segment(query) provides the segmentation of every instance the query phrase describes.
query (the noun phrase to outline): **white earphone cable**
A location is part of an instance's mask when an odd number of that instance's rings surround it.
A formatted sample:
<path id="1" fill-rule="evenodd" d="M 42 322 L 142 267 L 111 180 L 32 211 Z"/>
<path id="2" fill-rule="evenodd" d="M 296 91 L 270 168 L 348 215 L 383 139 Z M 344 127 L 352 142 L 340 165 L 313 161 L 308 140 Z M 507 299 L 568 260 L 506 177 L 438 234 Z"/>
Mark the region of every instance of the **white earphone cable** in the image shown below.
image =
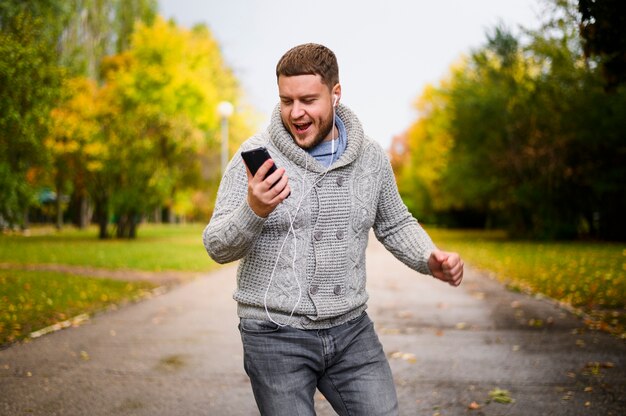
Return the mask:
<path id="1" fill-rule="evenodd" d="M 296 208 L 293 219 L 288 209 L 286 209 L 289 220 L 289 227 L 286 235 L 282 243 L 274 264 L 264 296 L 264 309 L 269 320 L 277 326 L 282 327 L 289 325 L 295 311 L 299 305 L 302 298 L 302 286 L 296 274 L 297 238 L 295 230 L 293 226 L 303 202 L 305 198 L 326 175 L 330 169 L 335 157 L 335 145 L 334 141 L 339 138 L 339 131 L 336 139 L 332 139 L 332 133 L 335 127 L 336 115 L 335 107 L 333 104 L 333 119 L 331 131 L 331 144 L 332 149 L 331 154 L 331 160 L 326 170 L 322 173 L 318 177 L 307 191 L 302 193 Z M 286 322 L 280 323 L 273 319 L 267 305 L 267 300 L 270 288 L 283 250 L 290 233 L 293 233 L 293 245 L 294 249 L 292 261 L 292 266 L 293 276 L 298 286 L 298 298 L 292 309 Z M 302 179 L 302 188 L 304 191 L 306 184 L 306 175 L 308 172 L 308 158 L 305 158 L 305 170 Z"/>

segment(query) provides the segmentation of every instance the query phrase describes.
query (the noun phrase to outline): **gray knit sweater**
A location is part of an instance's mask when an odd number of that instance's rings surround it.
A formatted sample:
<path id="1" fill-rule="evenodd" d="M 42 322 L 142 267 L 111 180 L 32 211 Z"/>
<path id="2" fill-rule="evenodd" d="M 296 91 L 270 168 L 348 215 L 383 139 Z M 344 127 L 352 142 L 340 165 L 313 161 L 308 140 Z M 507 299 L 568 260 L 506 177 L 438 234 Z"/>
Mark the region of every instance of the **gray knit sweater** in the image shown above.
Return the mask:
<path id="1" fill-rule="evenodd" d="M 390 164 L 382 148 L 364 134 L 359 119 L 345 106 L 340 104 L 336 112 L 344 123 L 348 136 L 346 150 L 325 175 L 326 168 L 297 145 L 282 124 L 277 106 L 266 131 L 247 140 L 229 163 L 219 188 L 214 213 L 203 234 L 203 241 L 209 255 L 220 264 L 240 260 L 237 275 L 237 288 L 234 294 L 240 317 L 267 320 L 266 306 L 273 320 L 298 328 L 317 329 L 338 325 L 358 316 L 365 309 L 368 296 L 366 289 L 365 253 L 370 229 L 388 250 L 409 267 L 424 274 L 431 274 L 426 261 L 435 247 L 428 235 L 411 215 L 400 198 Z M 277 166 L 286 168 L 292 194 L 266 218 L 258 217 L 247 204 L 247 175 L 239 151 L 261 146 L 267 147 Z M 293 220 L 293 232 L 289 230 Z"/>

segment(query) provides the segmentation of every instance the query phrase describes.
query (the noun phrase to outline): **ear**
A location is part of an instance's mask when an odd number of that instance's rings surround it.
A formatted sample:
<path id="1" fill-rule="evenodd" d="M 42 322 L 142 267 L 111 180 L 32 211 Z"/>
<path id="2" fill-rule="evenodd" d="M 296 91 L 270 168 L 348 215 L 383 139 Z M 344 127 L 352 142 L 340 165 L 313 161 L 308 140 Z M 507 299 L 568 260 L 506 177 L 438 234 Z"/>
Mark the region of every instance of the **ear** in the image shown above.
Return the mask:
<path id="1" fill-rule="evenodd" d="M 333 88 L 331 92 L 333 98 L 333 102 L 332 106 L 336 108 L 338 104 L 341 96 L 341 86 L 338 82 Z"/>

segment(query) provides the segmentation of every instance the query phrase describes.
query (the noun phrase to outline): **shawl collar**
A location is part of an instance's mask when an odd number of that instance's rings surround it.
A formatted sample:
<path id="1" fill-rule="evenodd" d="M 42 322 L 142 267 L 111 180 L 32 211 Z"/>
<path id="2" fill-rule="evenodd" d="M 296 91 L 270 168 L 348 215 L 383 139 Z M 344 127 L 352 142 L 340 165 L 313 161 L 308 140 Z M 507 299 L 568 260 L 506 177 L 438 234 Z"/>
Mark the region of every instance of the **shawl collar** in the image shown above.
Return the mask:
<path id="1" fill-rule="evenodd" d="M 270 124 L 267 130 L 270 140 L 276 147 L 287 158 L 294 163 L 313 172 L 322 173 L 327 169 L 308 153 L 297 145 L 290 134 L 285 128 L 280 117 L 280 103 L 273 110 Z M 343 122 L 346 130 L 347 138 L 347 146 L 345 151 L 340 158 L 331 165 L 330 170 L 333 170 L 351 163 L 356 160 L 359 155 L 364 142 L 364 134 L 361 123 L 353 112 L 346 105 L 340 104 L 337 108 L 337 115 Z"/>

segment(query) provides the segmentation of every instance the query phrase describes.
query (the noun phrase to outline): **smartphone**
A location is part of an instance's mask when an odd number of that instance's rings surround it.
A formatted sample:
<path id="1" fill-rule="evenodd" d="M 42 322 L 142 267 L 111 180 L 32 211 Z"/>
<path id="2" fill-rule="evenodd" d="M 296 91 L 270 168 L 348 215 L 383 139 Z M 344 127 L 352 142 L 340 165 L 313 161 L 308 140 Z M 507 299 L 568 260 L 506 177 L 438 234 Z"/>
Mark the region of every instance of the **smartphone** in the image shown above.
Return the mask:
<path id="1" fill-rule="evenodd" d="M 240 152 L 245 163 L 252 174 L 254 176 L 260 167 L 266 160 L 271 158 L 270 154 L 265 147 L 259 147 L 254 149 Z M 272 173 L 277 169 L 274 163 L 270 169 L 265 177 L 269 176 Z"/>
<path id="2" fill-rule="evenodd" d="M 260 167 L 266 160 L 271 158 L 270 154 L 266 148 L 261 146 L 257 148 L 246 151 L 241 152 L 242 157 L 245 163 L 252 174 L 254 176 Z M 265 176 L 265 178 L 277 170 L 276 166 L 277 165 L 273 164 Z M 290 192 L 289 194 L 287 197 L 290 197 Z M 272 184 L 273 187 L 276 184 Z"/>

